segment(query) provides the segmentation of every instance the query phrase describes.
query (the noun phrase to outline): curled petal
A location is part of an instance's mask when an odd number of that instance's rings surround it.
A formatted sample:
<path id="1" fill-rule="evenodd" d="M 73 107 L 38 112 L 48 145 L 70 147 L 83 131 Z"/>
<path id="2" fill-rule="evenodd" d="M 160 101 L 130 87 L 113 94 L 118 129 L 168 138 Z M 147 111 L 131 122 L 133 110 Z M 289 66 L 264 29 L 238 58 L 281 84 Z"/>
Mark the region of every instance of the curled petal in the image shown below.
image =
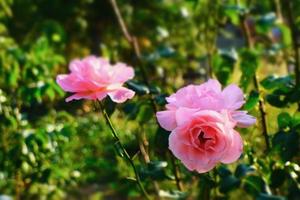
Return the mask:
<path id="1" fill-rule="evenodd" d="M 89 92 L 80 92 L 75 94 L 74 94 L 67 98 L 66 97 L 66 102 L 68 102 L 74 100 L 86 99 L 93 100 L 97 100 L 95 99 L 101 100 L 105 98 L 106 97 L 106 93 L 102 92 L 97 92 L 93 93 Z"/>
<path id="2" fill-rule="evenodd" d="M 232 84 L 228 86 L 222 91 L 222 95 L 224 99 L 224 107 L 227 109 L 232 110 L 236 110 L 238 109 L 245 103 L 243 93 L 241 89 L 236 85 L 234 84 Z"/>
<path id="3" fill-rule="evenodd" d="M 198 97 L 195 85 L 189 85 L 187 86 L 182 88 L 178 90 L 175 94 L 175 96 L 173 95 L 168 98 L 167 99 L 168 102 L 177 106 L 177 107 L 181 107 L 194 108 L 196 105 Z"/>
<path id="4" fill-rule="evenodd" d="M 171 131 L 176 128 L 177 124 L 176 123 L 175 112 L 177 112 L 173 110 L 169 111 L 168 110 L 166 111 L 161 111 L 156 113 L 156 116 L 159 123 L 161 127 L 169 131 Z"/>
<path id="5" fill-rule="evenodd" d="M 115 82 L 123 83 L 134 77 L 134 71 L 132 67 L 129 67 L 125 64 L 121 63 L 117 63 L 113 68 L 112 80 Z"/>
<path id="6" fill-rule="evenodd" d="M 120 87 L 120 88 L 115 90 L 111 92 L 108 92 L 108 94 L 112 100 L 113 101 L 117 103 L 122 103 L 126 101 L 128 99 L 132 99 L 135 94 L 135 92 L 131 90 L 124 87 Z"/>
<path id="7" fill-rule="evenodd" d="M 201 85 L 199 86 L 204 88 L 200 88 L 203 90 L 209 91 L 209 90 L 213 91 L 217 93 L 220 93 L 221 91 L 221 85 L 218 80 L 213 79 L 209 79 L 209 80 Z"/>
<path id="8" fill-rule="evenodd" d="M 242 153 L 243 149 L 243 142 L 241 137 L 239 133 L 234 130 L 232 130 L 232 141 L 230 145 L 224 155 L 222 159 L 221 160 L 222 163 L 228 164 L 236 161 L 237 160 L 238 160 Z"/>
<path id="9" fill-rule="evenodd" d="M 256 123 L 256 118 L 252 116 L 247 114 L 247 111 L 235 111 L 231 113 L 231 117 L 237 122 L 237 126 L 243 128 L 248 127 Z"/>

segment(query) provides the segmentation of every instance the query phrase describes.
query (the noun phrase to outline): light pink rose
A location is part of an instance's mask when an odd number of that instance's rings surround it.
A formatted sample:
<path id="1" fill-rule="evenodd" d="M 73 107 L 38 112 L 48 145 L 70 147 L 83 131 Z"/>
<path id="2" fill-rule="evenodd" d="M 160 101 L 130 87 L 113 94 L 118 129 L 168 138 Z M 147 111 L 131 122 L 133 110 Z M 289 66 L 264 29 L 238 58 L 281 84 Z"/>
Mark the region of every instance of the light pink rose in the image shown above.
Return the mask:
<path id="1" fill-rule="evenodd" d="M 169 131 L 171 131 L 177 127 L 177 123 L 175 119 L 179 108 L 187 108 L 191 109 L 195 112 L 202 110 L 211 110 L 219 112 L 222 110 L 227 110 L 233 120 L 234 119 L 239 127 L 248 127 L 256 122 L 255 118 L 247 114 L 247 111 L 237 111 L 242 107 L 245 102 L 242 90 L 236 85 L 232 84 L 226 87 L 222 90 L 220 83 L 216 80 L 211 79 L 206 82 L 200 85 L 189 85 L 180 89 L 174 94 L 166 98 L 167 102 L 166 106 L 167 110 L 165 111 L 161 111 L 156 114 L 158 121 L 163 128 Z"/>
<path id="2" fill-rule="evenodd" d="M 69 66 L 71 73 L 57 76 L 57 83 L 61 86 L 64 91 L 70 92 L 74 94 L 66 99 L 67 102 L 73 100 L 85 99 L 96 100 L 102 100 L 108 95 L 113 101 L 117 103 L 121 103 L 133 97 L 135 92 L 122 86 L 128 80 L 134 78 L 134 71 L 132 67 L 130 67 L 123 63 L 117 63 L 113 65 L 110 64 L 109 61 L 103 58 L 98 58 L 94 56 L 90 56 L 81 60 L 77 59 L 72 61 Z"/>
<path id="3" fill-rule="evenodd" d="M 176 157 L 181 160 L 184 165 L 191 171 L 195 170 L 199 173 L 203 173 L 211 170 L 218 162 L 227 163 L 231 163 L 237 160 L 241 155 L 243 147 L 243 143 L 239 133 L 234 130 L 235 122 L 230 117 L 227 111 L 218 112 L 210 110 L 203 110 L 195 112 L 191 109 L 185 108 L 179 108 L 176 113 L 175 119 L 177 126 L 171 133 L 169 137 L 169 148 Z"/>

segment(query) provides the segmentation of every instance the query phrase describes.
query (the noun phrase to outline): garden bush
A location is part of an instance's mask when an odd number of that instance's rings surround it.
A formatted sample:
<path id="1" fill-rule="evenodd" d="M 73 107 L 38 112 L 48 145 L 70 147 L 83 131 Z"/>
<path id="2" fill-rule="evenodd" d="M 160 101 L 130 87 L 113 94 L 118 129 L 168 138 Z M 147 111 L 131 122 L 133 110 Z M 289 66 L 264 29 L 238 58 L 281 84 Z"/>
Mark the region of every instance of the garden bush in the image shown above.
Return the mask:
<path id="1" fill-rule="evenodd" d="M 300 165 L 299 161 L 300 121 L 300 1 L 216 0 L 158 0 L 148 1 L 126 0 L 75 0 L 71 1 L 51 0 L 0 0 L 0 199 L 204 199 L 222 199 L 295 200 L 300 198 Z"/>

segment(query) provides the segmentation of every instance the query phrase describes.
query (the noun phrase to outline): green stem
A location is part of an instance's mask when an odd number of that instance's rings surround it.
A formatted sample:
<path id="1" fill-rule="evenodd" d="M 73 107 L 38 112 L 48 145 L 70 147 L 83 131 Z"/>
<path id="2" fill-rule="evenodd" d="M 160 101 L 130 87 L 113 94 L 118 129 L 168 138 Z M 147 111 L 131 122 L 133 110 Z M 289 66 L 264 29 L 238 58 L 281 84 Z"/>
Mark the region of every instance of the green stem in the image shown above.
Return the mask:
<path id="1" fill-rule="evenodd" d="M 293 1 L 288 1 L 287 4 L 287 8 L 288 20 L 290 28 L 292 32 L 293 47 L 295 62 L 294 70 L 296 86 L 294 87 L 299 88 L 300 86 L 300 46 L 298 41 L 298 37 L 297 26 L 294 18 L 293 7 Z M 298 111 L 300 111 L 300 102 L 298 102 Z"/>
<path id="2" fill-rule="evenodd" d="M 149 195 L 148 194 L 144 188 L 141 182 L 141 180 L 138 173 L 137 169 L 133 161 L 126 150 L 121 142 L 115 129 L 110 119 L 110 118 L 107 113 L 104 106 L 103 106 L 101 102 L 99 102 L 99 105 L 105 119 L 111 131 L 113 136 L 116 143 L 118 143 L 125 158 L 130 164 L 134 172 L 136 179 L 138 185 L 141 191 L 145 197 L 146 199 L 150 199 Z"/>
<path id="3" fill-rule="evenodd" d="M 259 101 L 259 112 L 260 112 L 263 132 L 261 133 L 263 134 L 266 146 L 266 152 L 268 152 L 270 148 L 270 143 L 268 133 L 267 121 L 266 117 L 266 113 L 264 104 L 263 99 L 260 98 Z M 247 47 L 250 49 L 254 49 L 254 41 L 251 35 L 250 29 L 246 21 L 246 15 L 241 15 L 243 16 L 240 16 L 242 30 L 247 43 Z M 260 92 L 260 89 L 258 80 L 256 72 L 254 73 L 253 80 L 254 86 L 257 91 Z"/>
<path id="4" fill-rule="evenodd" d="M 150 89 L 150 81 L 148 80 L 147 73 L 146 69 L 142 60 L 141 53 L 138 41 L 136 37 L 129 32 L 126 24 L 122 16 L 116 0 L 108 0 L 110 3 L 112 7 L 118 22 L 120 28 L 125 38 L 132 47 L 137 58 L 138 64 L 143 80 L 143 81 Z M 157 111 L 157 109 L 153 96 L 150 94 L 149 98 L 151 103 L 152 109 L 154 114 L 154 116 Z M 181 184 L 179 179 L 176 179 L 176 184 L 179 185 Z M 178 168 L 174 166 L 177 174 L 180 174 L 180 171 L 178 171 Z M 175 157 L 171 156 L 172 162 L 174 162 Z M 158 182 L 157 185 L 154 181 L 154 184 L 158 186 Z M 157 120 L 155 116 L 156 121 L 157 123 Z"/>
<path id="5" fill-rule="evenodd" d="M 179 171 L 179 167 L 175 160 L 173 155 L 170 153 L 172 165 L 173 167 L 173 175 L 174 173 L 177 188 L 179 191 L 183 191 L 183 186 L 180 180 L 181 179 Z"/>

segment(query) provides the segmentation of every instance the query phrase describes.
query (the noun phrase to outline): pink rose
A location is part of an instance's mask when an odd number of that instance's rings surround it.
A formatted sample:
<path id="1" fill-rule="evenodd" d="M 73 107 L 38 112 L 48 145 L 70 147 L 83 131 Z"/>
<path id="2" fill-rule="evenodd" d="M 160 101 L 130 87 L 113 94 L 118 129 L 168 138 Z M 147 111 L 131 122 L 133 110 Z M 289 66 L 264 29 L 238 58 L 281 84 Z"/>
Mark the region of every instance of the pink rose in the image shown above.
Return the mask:
<path id="1" fill-rule="evenodd" d="M 108 95 L 115 103 L 121 103 L 133 97 L 135 92 L 122 86 L 128 80 L 134 78 L 134 71 L 132 67 L 130 67 L 123 63 L 116 63 L 115 65 L 111 65 L 108 60 L 102 58 L 98 58 L 94 56 L 90 56 L 81 60 L 77 59 L 72 61 L 69 66 L 71 73 L 57 76 L 57 83 L 61 86 L 64 91 L 74 93 L 74 94 L 66 99 L 67 102 L 75 99 L 76 100 L 83 99 L 100 100 L 104 99 Z"/>
<path id="2" fill-rule="evenodd" d="M 176 157 L 181 160 L 184 165 L 190 170 L 195 170 L 199 173 L 203 173 L 212 169 L 218 162 L 227 163 L 231 163 L 237 160 L 241 155 L 243 147 L 243 143 L 239 133 L 234 130 L 235 122 L 231 120 L 227 111 L 218 112 L 210 110 L 203 110 L 195 112 L 191 109 L 185 108 L 179 108 L 176 113 L 176 122 L 177 126 L 171 133 L 169 137 L 169 148 Z"/>
<path id="3" fill-rule="evenodd" d="M 169 102 L 166 104 L 167 111 L 161 111 L 156 114 L 158 121 L 163 128 L 169 131 L 171 131 L 177 127 L 176 118 L 176 113 L 179 108 L 187 108 L 191 109 L 195 112 L 202 110 L 211 110 L 219 112 L 222 110 L 227 110 L 229 113 L 232 119 L 234 119 L 239 127 L 248 127 L 256 122 L 255 118 L 247 114 L 247 111 L 238 111 L 242 106 L 245 102 L 242 90 L 236 85 L 232 84 L 228 86 L 222 90 L 220 83 L 216 80 L 211 79 L 206 82 L 200 85 L 189 85 L 180 89 L 174 94 L 165 99 Z"/>

